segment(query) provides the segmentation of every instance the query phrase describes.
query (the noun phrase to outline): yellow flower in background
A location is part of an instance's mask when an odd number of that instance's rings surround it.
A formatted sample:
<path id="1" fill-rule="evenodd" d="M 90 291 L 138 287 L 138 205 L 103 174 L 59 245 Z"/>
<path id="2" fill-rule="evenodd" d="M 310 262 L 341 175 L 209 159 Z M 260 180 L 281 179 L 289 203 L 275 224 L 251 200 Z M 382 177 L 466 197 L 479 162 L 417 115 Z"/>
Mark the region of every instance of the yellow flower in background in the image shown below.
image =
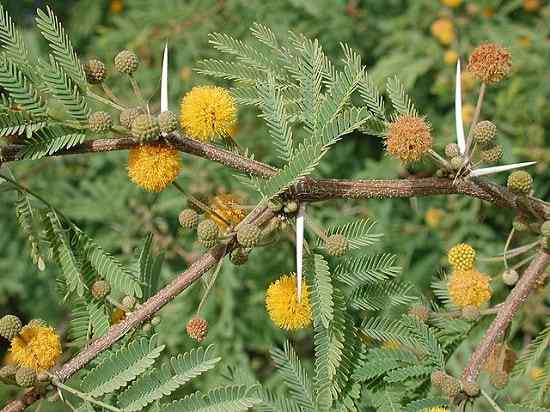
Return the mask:
<path id="1" fill-rule="evenodd" d="M 385 139 L 386 149 L 389 154 L 397 158 L 404 163 L 408 163 L 420 160 L 424 154 L 428 151 L 432 144 L 431 127 L 423 118 L 415 116 L 406 115 L 402 115 L 389 124 L 387 135 Z"/>
<path id="2" fill-rule="evenodd" d="M 387 349 L 398 349 L 402 346 L 400 342 L 396 340 L 386 340 L 388 341 L 384 341 L 382 345 L 382 348 Z"/>
<path id="3" fill-rule="evenodd" d="M 475 75 L 466 70 L 462 72 L 461 77 L 462 90 L 465 94 L 466 93 L 472 90 L 475 85 L 476 81 Z"/>
<path id="4" fill-rule="evenodd" d="M 541 9 L 542 5 L 540 0 L 523 0 L 523 9 L 527 12 L 531 13 L 539 11 Z"/>
<path id="5" fill-rule="evenodd" d="M 442 0 L 442 3 L 447 6 L 451 8 L 458 8 L 463 2 L 463 0 Z"/>
<path id="6" fill-rule="evenodd" d="M 448 258 L 449 264 L 453 266 L 454 269 L 459 270 L 469 270 L 473 268 L 476 256 L 476 252 L 474 248 L 468 244 L 463 243 L 453 246 L 448 252 Z"/>
<path id="7" fill-rule="evenodd" d="M 177 150 L 169 147 L 158 145 L 143 145 L 129 150 L 128 167 L 128 175 L 131 181 L 145 190 L 152 192 L 161 192 L 176 179 L 180 172 L 182 167 L 180 155 Z"/>
<path id="8" fill-rule="evenodd" d="M 431 408 L 423 409 L 423 412 L 448 412 L 450 411 L 446 408 L 440 407 L 434 407 L 436 408 Z"/>
<path id="9" fill-rule="evenodd" d="M 194 88 L 184 96 L 181 102 L 181 112 L 180 123 L 182 128 L 193 138 L 203 141 L 207 141 L 226 136 L 232 137 L 235 130 L 237 118 L 237 110 L 235 100 L 227 90 L 221 87 L 213 86 L 202 86 Z"/>
<path id="10" fill-rule="evenodd" d="M 523 47 L 527 48 L 531 46 L 531 40 L 530 36 L 526 35 L 524 35 L 519 37 L 519 44 Z"/>
<path id="11" fill-rule="evenodd" d="M 455 40 L 456 36 L 453 23 L 450 19 L 446 18 L 440 18 L 433 22 L 431 26 L 431 32 L 433 36 L 441 43 L 445 45 L 449 45 Z"/>
<path id="12" fill-rule="evenodd" d="M 226 230 L 231 227 L 226 224 L 228 223 L 232 226 L 238 225 L 246 216 L 246 210 L 240 205 L 241 201 L 238 197 L 232 194 L 220 194 L 222 195 L 215 196 L 211 202 L 210 206 L 214 213 L 208 213 L 207 217 L 215 222 L 221 230 Z"/>
<path id="13" fill-rule="evenodd" d="M 436 208 L 431 208 L 426 211 L 425 218 L 426 223 L 430 228 L 434 229 L 438 227 L 445 214 L 445 213 L 442 209 Z"/>
<path id="14" fill-rule="evenodd" d="M 444 63 L 448 65 L 455 65 L 457 61 L 458 57 L 458 53 L 456 51 L 452 50 L 449 50 L 445 52 L 444 57 Z"/>
<path id="15" fill-rule="evenodd" d="M 123 0 L 111 0 L 110 5 L 110 11 L 113 13 L 121 13 L 123 9 L 124 5 L 124 4 Z"/>
<path id="16" fill-rule="evenodd" d="M 50 368 L 54 366 L 62 352 L 60 339 L 53 328 L 47 326 L 33 325 L 27 325 L 20 331 L 19 335 L 12 339 L 11 344 L 10 352 L 14 362 L 19 366 L 33 369 L 36 371 L 42 371 Z"/>
<path id="17" fill-rule="evenodd" d="M 475 109 L 471 104 L 465 104 L 462 109 L 462 114 L 463 122 L 468 124 L 472 122 Z"/>
<path id="18" fill-rule="evenodd" d="M 275 324 L 282 329 L 289 330 L 295 330 L 305 328 L 311 325 L 312 319 L 312 311 L 310 301 L 309 290 L 305 280 L 303 280 L 301 301 L 298 302 L 296 286 L 296 274 L 292 274 L 283 276 L 271 284 L 266 293 L 265 301 L 267 310 L 270 317 Z"/>
<path id="19" fill-rule="evenodd" d="M 529 378 L 533 381 L 536 381 L 540 379 L 545 375 L 544 370 L 543 368 L 539 367 L 534 367 L 530 369 L 528 373 Z"/>
<path id="20" fill-rule="evenodd" d="M 447 284 L 450 300 L 451 298 L 452 303 L 460 307 L 463 307 L 471 305 L 479 307 L 488 301 L 491 297 L 492 292 L 490 286 L 490 278 L 486 275 L 474 269 L 468 270 L 455 270 L 450 277 Z"/>

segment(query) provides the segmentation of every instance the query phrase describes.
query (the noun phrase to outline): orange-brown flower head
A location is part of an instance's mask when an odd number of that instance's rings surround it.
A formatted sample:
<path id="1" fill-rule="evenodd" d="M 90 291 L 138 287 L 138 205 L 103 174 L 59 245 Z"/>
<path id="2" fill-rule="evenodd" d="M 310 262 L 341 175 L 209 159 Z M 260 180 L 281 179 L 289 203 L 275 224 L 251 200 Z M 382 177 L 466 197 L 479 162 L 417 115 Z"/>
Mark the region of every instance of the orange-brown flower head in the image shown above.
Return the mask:
<path id="1" fill-rule="evenodd" d="M 213 213 L 208 213 L 207 217 L 215 222 L 221 230 L 226 230 L 233 226 L 238 225 L 246 216 L 246 210 L 241 205 L 242 201 L 238 196 L 231 194 L 222 194 L 216 196 L 212 199 L 210 207 Z"/>
<path id="2" fill-rule="evenodd" d="M 432 144 L 431 127 L 429 123 L 423 118 L 417 116 L 403 115 L 398 117 L 390 123 L 385 141 L 387 153 L 399 159 L 404 163 L 419 161 L 422 157 L 430 148 Z"/>
<path id="3" fill-rule="evenodd" d="M 511 69 L 511 53 L 505 48 L 494 43 L 484 43 L 477 47 L 472 53 L 469 58 L 467 69 L 478 79 L 487 84 L 495 83 L 501 80 L 508 75 Z"/>
<path id="4" fill-rule="evenodd" d="M 142 145 L 129 150 L 128 167 L 128 175 L 131 181 L 145 190 L 152 192 L 161 192 L 176 179 L 180 172 L 182 167 L 181 160 L 179 153 L 173 148 L 160 145 Z"/>

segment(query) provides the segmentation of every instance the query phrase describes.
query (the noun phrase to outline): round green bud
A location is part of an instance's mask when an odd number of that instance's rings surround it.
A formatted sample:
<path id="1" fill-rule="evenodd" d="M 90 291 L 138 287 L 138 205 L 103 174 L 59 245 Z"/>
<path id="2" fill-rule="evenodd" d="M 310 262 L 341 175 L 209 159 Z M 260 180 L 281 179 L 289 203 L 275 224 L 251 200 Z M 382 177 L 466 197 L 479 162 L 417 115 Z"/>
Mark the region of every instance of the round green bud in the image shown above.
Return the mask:
<path id="1" fill-rule="evenodd" d="M 151 324 L 154 326 L 158 326 L 161 322 L 161 318 L 158 316 L 156 316 L 151 319 Z"/>
<path id="2" fill-rule="evenodd" d="M 152 116 L 148 114 L 140 114 L 133 120 L 131 131 L 132 135 L 142 142 L 147 142 L 156 139 L 160 133 L 160 129 L 157 120 Z"/>
<path id="3" fill-rule="evenodd" d="M 199 239 L 199 243 L 205 248 L 208 249 L 213 247 L 218 243 L 218 239 L 207 240 L 203 239 Z"/>
<path id="4" fill-rule="evenodd" d="M 88 119 L 88 126 L 90 130 L 100 133 L 110 130 L 112 123 L 112 118 L 110 114 L 106 112 L 102 111 L 98 111 L 91 114 Z"/>
<path id="5" fill-rule="evenodd" d="M 284 207 L 284 212 L 288 214 L 291 214 L 297 212 L 298 208 L 298 204 L 296 201 L 292 200 L 289 200 Z"/>
<path id="6" fill-rule="evenodd" d="M 423 322 L 426 322 L 429 318 L 430 312 L 429 308 L 423 305 L 416 305 L 409 308 L 408 313 L 409 316 L 415 317 L 419 320 Z"/>
<path id="7" fill-rule="evenodd" d="M 6 384 L 15 384 L 15 376 L 17 371 L 17 367 L 13 365 L 8 365 L 1 368 L 0 369 L 0 382 L 2 382 Z"/>
<path id="8" fill-rule="evenodd" d="M 430 377 L 432 385 L 437 388 L 441 388 L 442 385 L 448 376 L 444 371 L 437 370 L 439 371 L 433 371 Z"/>
<path id="9" fill-rule="evenodd" d="M 493 142 L 496 137 L 497 129 L 495 125 L 491 122 L 486 120 L 480 122 L 475 125 L 473 132 L 473 137 L 479 144 L 483 145 L 487 145 Z"/>
<path id="10" fill-rule="evenodd" d="M 325 244 L 325 250 L 329 256 L 334 256 L 339 257 L 344 255 L 347 253 L 349 246 L 348 240 L 343 235 L 335 234 L 328 237 Z"/>
<path id="11" fill-rule="evenodd" d="M 178 126 L 178 120 L 176 116 L 172 111 L 166 111 L 159 114 L 158 118 L 158 122 L 161 132 L 167 134 L 174 132 Z"/>
<path id="12" fill-rule="evenodd" d="M 18 369 L 15 375 L 15 379 L 17 384 L 18 385 L 25 388 L 33 386 L 36 384 L 36 373 L 34 369 L 22 367 Z"/>
<path id="13" fill-rule="evenodd" d="M 94 282 L 92 286 L 91 291 L 92 296 L 96 299 L 102 299 L 106 297 L 111 291 L 110 283 L 105 280 L 99 280 Z"/>
<path id="14" fill-rule="evenodd" d="M 93 84 L 97 84 L 102 83 L 106 75 L 106 71 L 105 64 L 99 60 L 95 59 L 90 59 L 84 66 L 84 70 L 86 77 L 88 83 Z"/>
<path id="15" fill-rule="evenodd" d="M 128 50 L 123 50 L 117 54 L 114 60 L 114 66 L 117 71 L 121 73 L 126 73 L 124 74 L 132 75 L 137 69 L 139 64 L 139 60 L 136 54 Z"/>
<path id="16" fill-rule="evenodd" d="M 442 392 L 450 399 L 454 399 L 457 395 L 459 395 L 462 390 L 462 387 L 460 381 L 450 376 L 447 376 L 440 387 Z"/>
<path id="17" fill-rule="evenodd" d="M 119 117 L 119 121 L 120 125 L 129 130 L 131 130 L 134 120 L 141 114 L 143 114 L 143 111 L 139 108 L 129 108 L 121 111 Z"/>
<path id="18" fill-rule="evenodd" d="M 27 326 L 32 326 L 47 327 L 48 325 L 48 323 L 44 320 L 39 318 L 35 318 L 28 322 Z"/>
<path id="19" fill-rule="evenodd" d="M 499 370 L 490 375 L 490 381 L 493 386 L 498 389 L 502 389 L 507 385 L 509 378 L 509 377 L 508 373 L 502 370 Z"/>
<path id="20" fill-rule="evenodd" d="M 509 286 L 511 286 L 515 285 L 519 278 L 519 276 L 518 272 L 514 269 L 511 268 L 506 270 L 502 273 L 502 279 L 505 284 Z"/>
<path id="21" fill-rule="evenodd" d="M 468 381 L 463 379 L 461 382 L 463 392 L 469 397 L 474 398 L 480 395 L 480 387 L 478 383 Z"/>
<path id="22" fill-rule="evenodd" d="M 230 261 L 235 265 L 241 265 L 245 264 L 248 260 L 248 253 L 242 248 L 235 248 L 230 254 Z"/>
<path id="23" fill-rule="evenodd" d="M 451 159 L 455 157 L 460 156 L 460 152 L 458 144 L 454 143 L 450 143 L 445 146 L 445 155 L 450 159 Z"/>
<path id="24" fill-rule="evenodd" d="M 275 212 L 279 212 L 283 208 L 284 204 L 280 197 L 274 197 L 268 201 L 268 207 L 271 211 Z"/>
<path id="25" fill-rule="evenodd" d="M 135 306 L 137 302 L 136 298 L 132 296 L 127 295 L 122 299 L 121 303 L 127 311 L 128 311 L 132 310 Z"/>
<path id="26" fill-rule="evenodd" d="M 0 336 L 4 337 L 5 339 L 10 340 L 17 336 L 22 327 L 22 323 L 18 317 L 13 315 L 6 315 L 0 319 Z"/>
<path id="27" fill-rule="evenodd" d="M 463 164 L 463 160 L 462 157 L 458 156 L 451 158 L 450 162 L 452 169 L 457 171 L 461 168 Z"/>
<path id="28" fill-rule="evenodd" d="M 197 227 L 197 234 L 199 241 L 203 242 L 204 241 L 208 242 L 217 241 L 219 234 L 219 228 L 215 222 L 211 220 L 207 219 L 200 222 Z"/>
<path id="29" fill-rule="evenodd" d="M 199 216 L 197 212 L 195 210 L 191 209 L 185 209 L 179 214 L 178 219 L 179 223 L 183 228 L 187 229 L 191 229 L 197 226 L 199 222 Z"/>
<path id="30" fill-rule="evenodd" d="M 261 234 L 261 230 L 258 226 L 251 224 L 242 224 L 237 231 L 237 240 L 239 244 L 246 248 L 251 248 L 255 247 L 258 243 L 260 239 Z"/>
<path id="31" fill-rule="evenodd" d="M 492 146 L 480 151 L 480 156 L 482 160 L 486 163 L 491 164 L 493 164 L 497 162 L 502 158 L 503 154 L 503 149 L 502 145 L 498 144 L 496 144 Z"/>
<path id="32" fill-rule="evenodd" d="M 525 232 L 529 230 L 529 225 L 526 223 L 524 219 L 518 216 L 517 215 L 514 219 L 513 223 L 513 227 L 515 231 L 521 232 Z"/>
<path id="33" fill-rule="evenodd" d="M 543 222 L 541 226 L 540 227 L 540 231 L 542 235 L 546 237 L 550 237 L 550 220 L 546 220 L 548 221 Z"/>
<path id="34" fill-rule="evenodd" d="M 533 184 L 533 180 L 531 176 L 528 172 L 522 170 L 518 170 L 511 173 L 509 177 L 508 176 L 507 186 L 511 191 L 517 194 L 528 194 L 532 189 Z"/>
<path id="35" fill-rule="evenodd" d="M 147 322 L 143 324 L 142 328 L 143 332 L 149 333 L 152 329 L 152 327 L 151 323 Z"/>

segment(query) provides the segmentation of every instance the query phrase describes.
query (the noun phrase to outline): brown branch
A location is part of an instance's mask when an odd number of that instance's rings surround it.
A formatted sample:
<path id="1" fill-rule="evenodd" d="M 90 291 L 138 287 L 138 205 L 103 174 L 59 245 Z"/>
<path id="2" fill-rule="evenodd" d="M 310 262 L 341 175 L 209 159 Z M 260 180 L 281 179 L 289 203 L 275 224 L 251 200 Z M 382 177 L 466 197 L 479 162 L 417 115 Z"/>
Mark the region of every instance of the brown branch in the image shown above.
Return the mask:
<path id="1" fill-rule="evenodd" d="M 296 186 L 295 195 L 304 201 L 319 201 L 339 198 L 347 199 L 391 198 L 455 194 L 461 194 L 491 202 L 500 207 L 515 209 L 527 214 L 535 213 L 538 218 L 550 218 L 550 204 L 538 199 L 530 197 L 519 203 L 517 197 L 504 187 L 478 179 L 464 179 L 453 183 L 452 179 L 434 178 L 379 180 L 317 179 L 308 177 Z M 220 163 L 237 171 L 266 178 L 276 175 L 278 169 L 264 163 L 250 159 L 219 147 L 174 134 L 167 138 L 168 143 L 180 151 Z M 96 153 L 131 149 L 140 145 L 138 141 L 128 138 L 90 140 L 72 148 L 56 152 L 53 156 L 57 156 L 88 153 Z M 5 162 L 17 161 L 19 154 L 24 147 L 20 145 L 0 145 L 0 157 Z"/>
<path id="2" fill-rule="evenodd" d="M 523 275 L 508 296 L 476 349 L 463 373 L 463 378 L 470 382 L 474 382 L 477 378 L 483 365 L 494 349 L 497 342 L 503 336 L 513 317 L 527 299 L 546 267 L 550 262 L 550 251 L 541 249 L 527 268 Z"/>

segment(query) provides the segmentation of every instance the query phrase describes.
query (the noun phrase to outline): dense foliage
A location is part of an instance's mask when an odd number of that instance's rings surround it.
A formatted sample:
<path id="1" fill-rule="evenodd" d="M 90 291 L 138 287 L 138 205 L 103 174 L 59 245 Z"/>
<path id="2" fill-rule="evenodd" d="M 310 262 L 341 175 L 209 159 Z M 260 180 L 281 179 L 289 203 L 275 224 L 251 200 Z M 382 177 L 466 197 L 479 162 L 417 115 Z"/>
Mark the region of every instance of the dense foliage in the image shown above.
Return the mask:
<path id="1" fill-rule="evenodd" d="M 218 144 L 284 169 L 278 176 L 264 180 L 241 175 L 214 162 L 186 155 L 177 183 L 199 200 L 230 192 L 247 205 L 273 197 L 315 169 L 315 176 L 357 179 L 420 177 L 435 174 L 434 162 L 403 164 L 384 153 L 383 124 L 399 115 L 421 113 L 431 122 L 435 150 L 442 154 L 447 143 L 454 142 L 454 77 L 457 56 L 464 62 L 478 43 L 491 40 L 507 46 L 514 57 L 510 78 L 490 88 L 481 115 L 497 124 L 504 151 L 503 163 L 538 159 L 534 174 L 537 198 L 545 199 L 550 189 L 547 178 L 550 83 L 548 79 L 550 6 L 526 1 L 466 1 L 454 8 L 435 0 L 403 1 L 210 1 L 80 0 L 53 3 L 66 32 L 61 31 L 55 16 L 41 4 L 35 29 L 33 1 L 5 1 L 3 7 L 22 30 L 0 61 L 0 86 L 25 110 L 7 114 L 8 100 L 0 102 L 2 136 L 27 136 L 24 161 L 3 166 L 0 173 L 48 199 L 46 205 L 7 181 L 0 184 L 0 269 L 0 314 L 13 313 L 26 320 L 42 318 L 57 329 L 71 346 L 66 356 L 107 331 L 114 306 L 93 301 L 90 290 L 97 272 L 110 282 L 115 300 L 134 295 L 142 303 L 205 251 L 178 223 L 178 216 L 188 199 L 172 187 L 159 194 L 145 192 L 128 181 L 126 152 L 49 158 L 44 155 L 97 136 L 80 127 L 92 112 L 106 107 L 79 94 L 86 77 L 71 47 L 83 61 L 94 57 L 110 64 L 121 49 L 135 50 L 141 63 L 135 77 L 154 113 L 159 111 L 160 70 L 164 43 L 170 48 L 170 105 L 173 109 L 193 86 L 215 83 L 229 88 L 239 104 L 239 119 L 234 148 L 229 141 Z M 252 406 L 268 411 L 337 410 L 415 411 L 449 404 L 442 394 L 430 388 L 430 375 L 441 368 L 458 377 L 491 319 L 474 322 L 452 315 L 458 309 L 450 303 L 445 278 L 451 271 L 446 259 L 448 248 L 463 241 L 475 246 L 479 270 L 491 276 L 492 304 L 501 302 L 511 288 L 502 282 L 502 254 L 515 215 L 480 200 L 456 196 L 384 200 L 339 200 L 308 205 L 308 217 L 329 234 L 345 234 L 352 253 L 340 259 L 327 255 L 320 233 L 308 233 L 311 249 L 304 263 L 314 309 L 313 327 L 296 333 L 280 330 L 270 319 L 263 300 L 269 284 L 295 269 L 293 242 L 283 236 L 274 247 L 257 248 L 242 267 L 225 263 L 159 312 L 161 322 L 128 338 L 66 384 L 110 403 L 117 391 L 118 407 L 134 410 L 177 399 L 162 410 L 199 410 L 207 405 L 228 405 L 236 411 Z M 482 376 L 482 386 L 500 405 L 523 404 L 526 411 L 549 407 L 550 365 L 546 358 L 550 340 L 548 286 L 543 286 L 514 320 L 505 340 L 520 357 L 506 388 L 497 390 L 488 385 L 490 372 Z M 186 322 L 194 316 L 199 304 L 210 329 L 201 347 L 185 333 Z M 472 120 L 480 83 L 467 74 L 463 80 L 465 126 Z M 106 83 L 124 103 L 135 99 L 131 83 L 110 77 Z M 438 314 L 427 324 L 408 314 L 409 307 L 422 304 Z M 51 113 L 59 115 L 70 113 L 72 124 L 51 125 Z M 21 391 L 17 387 L 0 386 L 0 399 L 10 399 Z M 520 234 L 509 248 L 535 241 L 533 234 Z M 446 38 L 433 26 L 442 19 L 452 24 Z M 1 13 L 0 32 L 12 31 L 7 14 Z M 493 410 L 484 398 L 478 399 L 474 410 Z M 45 411 L 66 408 L 60 401 L 42 406 Z M 91 411 L 92 405 L 85 402 L 78 410 Z M 43 86 L 53 101 L 42 100 Z M 504 184 L 505 176 L 490 177 Z M 82 400 L 69 394 L 72 403 Z"/>

